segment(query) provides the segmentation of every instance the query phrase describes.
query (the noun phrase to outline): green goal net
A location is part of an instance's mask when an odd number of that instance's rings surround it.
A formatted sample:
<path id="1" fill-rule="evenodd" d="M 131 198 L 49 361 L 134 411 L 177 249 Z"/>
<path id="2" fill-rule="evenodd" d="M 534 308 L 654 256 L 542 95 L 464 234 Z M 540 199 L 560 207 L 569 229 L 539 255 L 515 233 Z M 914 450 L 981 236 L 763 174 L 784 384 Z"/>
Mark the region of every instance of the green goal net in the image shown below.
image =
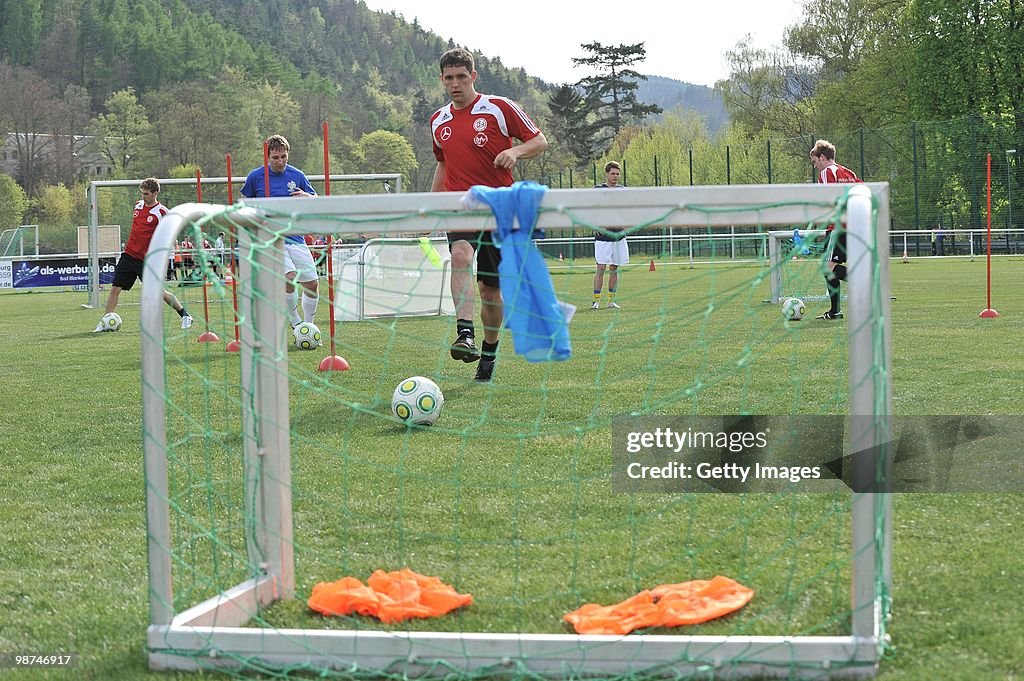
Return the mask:
<path id="1" fill-rule="evenodd" d="M 850 281 L 843 322 L 788 321 L 769 299 L 773 273 L 793 260 L 649 267 L 645 261 L 618 269 L 617 308 L 607 306 L 607 278 L 598 309 L 592 309 L 594 272 L 553 268 L 547 278 L 513 272 L 502 285 L 536 285 L 563 304 L 572 356 L 564 361 L 529 362 L 518 354 L 509 329 L 502 328 L 493 381 L 476 382 L 473 365 L 449 357 L 457 322 L 454 314 L 406 315 L 412 301 L 446 292 L 447 250 L 432 251 L 418 236 L 495 227 L 490 210 L 465 209 L 453 193 L 254 200 L 231 206 L 182 204 L 161 223 L 147 259 L 142 305 L 144 415 L 151 621 L 146 642 L 153 669 L 216 670 L 241 678 L 477 677 L 620 678 L 848 677 L 874 674 L 884 646 L 890 582 L 890 497 L 851 481 L 850 453 L 870 452 L 868 479 L 889 442 L 888 186 L 871 183 L 847 195 L 847 187 L 773 186 L 550 191 L 541 199 L 536 226 L 548 229 L 623 230 L 627 236 L 665 225 L 710 240 L 732 226 L 812 230 L 840 222 L 849 229 Z M 315 319 L 324 344 L 300 350 L 287 321 L 282 239 L 306 232 L 406 246 L 402 257 L 379 257 L 346 288 L 338 271 L 321 278 Z M 754 591 L 749 603 L 722 617 L 683 627 L 647 620 L 630 633 L 580 633 L 564 617 L 588 603 L 607 607 L 650 592 L 656 586 L 725 576 Z M 406 569 L 438 579 L 473 600 L 439 616 L 386 621 L 362 611 L 324 614 L 308 606 L 314 587 Z M 670 465 L 679 448 L 634 449 L 670 427 L 687 432 L 771 433 L 763 462 L 794 473 L 758 482 L 729 476 L 654 480 L 631 473 Z M 211 258 L 199 262 L 211 282 L 207 316 L 190 331 L 165 330 L 160 292 L 169 250 L 177 238 L 223 230 L 237 236 L 239 259 L 233 284 L 217 278 Z M 440 416 L 432 426 L 406 425 L 391 412 L 396 385 L 412 376 L 429 377 L 444 394 Z M 381 313 L 331 322 L 331 290 L 337 296 L 366 295 Z M 196 343 L 204 325 L 227 341 L 238 324 L 242 351 L 225 353 L 223 343 Z M 319 371 L 331 351 L 346 360 L 348 371 Z M 724 449 L 716 449 L 710 466 L 741 465 Z M 476 301 L 477 344 L 483 338 Z"/>

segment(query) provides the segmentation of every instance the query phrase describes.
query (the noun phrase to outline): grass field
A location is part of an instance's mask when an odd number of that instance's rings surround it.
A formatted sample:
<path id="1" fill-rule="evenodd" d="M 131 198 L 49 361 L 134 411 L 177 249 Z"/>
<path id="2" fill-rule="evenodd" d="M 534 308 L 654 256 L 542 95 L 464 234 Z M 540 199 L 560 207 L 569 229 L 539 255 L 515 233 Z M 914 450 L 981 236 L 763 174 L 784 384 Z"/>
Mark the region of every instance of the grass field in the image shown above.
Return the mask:
<path id="1" fill-rule="evenodd" d="M 444 349 L 454 323 L 447 319 L 412 319 L 345 325 L 340 350 L 354 370 L 326 381 L 313 370 L 321 354 L 289 352 L 298 590 L 348 574 L 365 578 L 373 568 L 413 567 L 473 592 L 478 601 L 468 611 L 408 629 L 563 632 L 560 615 L 586 601 L 611 602 L 658 583 L 727 573 L 759 591 L 754 603 L 736 615 L 686 633 L 840 633 L 848 609 L 848 494 L 768 495 L 613 495 L 608 493 L 609 424 L 616 414 L 841 413 L 845 407 L 844 325 L 809 320 L 785 326 L 774 307 L 762 305 L 767 282 L 750 280 L 755 267 L 688 270 L 663 264 L 652 274 L 643 265 L 623 274 L 619 311 L 581 309 L 572 325 L 575 358 L 569 363 L 529 365 L 504 350 L 494 385 L 474 385 L 471 366 L 451 362 Z M 148 673 L 144 649 L 147 603 L 138 308 L 124 307 L 125 328 L 118 334 L 90 334 L 99 314 L 78 309 L 82 294 L 0 294 L 3 405 L 0 545 L 0 651 L 78 652 L 82 665 L 75 672 L 6 672 L 18 678 L 161 679 L 176 675 Z M 882 664 L 882 679 L 1015 679 L 1024 675 L 1024 598 L 1021 593 L 1024 496 L 989 494 L 908 494 L 895 497 L 892 653 Z M 984 305 L 984 263 L 958 260 L 893 263 L 893 395 L 896 414 L 1024 414 L 1019 342 L 1024 325 L 1024 263 L 1013 260 L 994 263 L 996 321 L 977 318 Z M 246 576 L 236 430 L 238 361 L 218 347 L 197 344 L 168 317 L 168 380 L 172 405 L 170 461 L 177 509 L 215 521 L 215 535 L 176 522 L 176 606 L 185 607 Z M 445 415 L 433 430 L 406 430 L 385 417 L 395 383 L 411 373 L 434 376 L 446 391 Z M 322 620 L 293 600 L 265 613 L 270 626 L 373 626 L 364 620 Z M 592 272 L 582 269 L 553 277 L 560 296 L 586 308 Z M 224 337 L 229 311 L 215 303 L 212 317 Z"/>

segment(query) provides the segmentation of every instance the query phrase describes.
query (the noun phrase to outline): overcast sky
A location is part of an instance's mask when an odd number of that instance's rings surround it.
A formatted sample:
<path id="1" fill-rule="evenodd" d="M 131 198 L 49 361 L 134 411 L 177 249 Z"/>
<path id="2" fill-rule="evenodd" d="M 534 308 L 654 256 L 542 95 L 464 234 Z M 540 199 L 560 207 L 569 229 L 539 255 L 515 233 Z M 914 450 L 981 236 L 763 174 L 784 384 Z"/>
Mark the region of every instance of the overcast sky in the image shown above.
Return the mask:
<path id="1" fill-rule="evenodd" d="M 489 0 L 453 3 L 427 0 L 364 0 L 372 10 L 395 11 L 410 22 L 416 17 L 423 28 L 490 57 L 500 57 L 505 67 L 524 67 L 529 74 L 553 83 L 574 82 L 592 72 L 581 67 L 573 68 L 572 58 L 585 56 L 580 44 L 594 41 L 607 45 L 645 43 L 647 59 L 636 67 L 639 72 L 710 86 L 728 75 L 724 53 L 750 32 L 756 46 L 767 48 L 780 43 L 785 28 L 801 16 L 801 0 L 658 0 L 635 0 L 578 2 L 574 0 L 513 0 L 509 3 Z"/>

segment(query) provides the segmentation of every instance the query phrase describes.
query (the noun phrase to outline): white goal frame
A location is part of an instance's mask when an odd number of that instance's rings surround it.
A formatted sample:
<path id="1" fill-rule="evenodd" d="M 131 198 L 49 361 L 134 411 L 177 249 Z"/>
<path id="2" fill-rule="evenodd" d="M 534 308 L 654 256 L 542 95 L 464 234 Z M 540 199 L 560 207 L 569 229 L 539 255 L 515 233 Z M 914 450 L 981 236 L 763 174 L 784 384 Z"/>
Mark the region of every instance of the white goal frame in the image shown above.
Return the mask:
<path id="1" fill-rule="evenodd" d="M 455 308 L 450 295 L 451 263 L 447 237 L 428 237 L 430 245 L 436 249 L 440 246 L 445 250 L 440 271 L 437 275 L 429 277 L 429 284 L 437 284 L 435 291 L 420 291 L 410 299 L 418 300 L 418 304 L 400 307 L 396 305 L 374 305 L 374 296 L 393 295 L 399 292 L 367 283 L 369 276 L 381 268 L 372 256 L 376 249 L 393 248 L 407 248 L 418 256 L 423 256 L 419 238 L 402 237 L 370 239 L 358 246 L 358 250 L 348 259 L 335 256 L 344 249 L 336 247 L 332 255 L 334 276 L 336 320 L 364 321 L 369 318 L 455 315 Z M 401 264 L 386 263 L 387 274 L 397 272 Z"/>
<path id="2" fill-rule="evenodd" d="M 277 364 L 285 355 L 285 316 L 257 292 L 278 288 L 284 263 L 280 246 L 252 249 L 256 267 L 243 259 L 239 279 L 239 305 L 254 312 L 241 331 L 242 389 L 256 394 L 241 407 L 247 504 L 255 527 L 246 537 L 250 559 L 262 573 L 180 613 L 174 609 L 168 477 L 162 288 L 165 263 L 178 233 L 191 221 L 224 213 L 224 207 L 189 203 L 174 208 L 157 229 L 145 267 L 142 306 L 142 372 L 148 541 L 150 622 L 146 639 L 152 669 L 177 670 L 239 666 L 241 655 L 273 665 L 302 664 L 415 676 L 492 668 L 494 674 L 516 671 L 573 678 L 634 673 L 642 666 L 667 676 L 710 676 L 720 670 L 729 677 L 856 678 L 875 675 L 881 655 L 891 582 L 891 494 L 855 493 L 851 503 L 851 634 L 822 636 L 601 635 L 431 632 L 257 628 L 245 626 L 252 613 L 278 600 L 297 598 L 293 546 L 288 377 Z M 891 439 L 891 343 L 888 252 L 889 190 L 887 182 L 853 185 L 770 185 L 640 188 L 622 192 L 595 190 L 549 190 L 541 202 L 539 227 L 570 227 L 575 219 L 610 228 L 639 225 L 653 214 L 671 214 L 672 225 L 699 228 L 748 224 L 826 224 L 839 200 L 850 192 L 847 211 L 850 297 L 847 309 L 850 403 L 849 451 L 887 454 Z M 377 219 L 374 229 L 389 234 L 410 229 L 404 221 L 384 222 L 381 217 L 425 214 L 448 230 L 493 229 L 493 216 L 460 207 L 461 192 L 247 200 L 229 216 L 248 225 L 238 230 L 243 252 L 254 242 L 270 243 L 280 230 L 263 224 L 268 212 L 291 215 L 291 233 L 358 230 L 362 219 Z M 859 474 L 854 456 L 854 476 L 876 480 L 875 458 Z M 432 665 L 440 650 L 460 650 L 443 665 Z M 345 215 L 345 223 L 320 218 Z"/>
<path id="3" fill-rule="evenodd" d="M 89 300 L 80 307 L 87 309 L 100 307 L 99 262 L 99 213 L 98 190 L 103 187 L 138 187 L 144 178 L 124 180 L 99 180 L 90 182 L 88 193 L 90 209 L 90 217 L 88 241 L 89 245 Z M 371 174 L 329 174 L 331 182 L 360 181 L 371 181 L 394 182 L 391 191 L 399 194 L 402 190 L 402 175 L 398 173 L 375 173 Z M 161 187 L 175 185 L 194 185 L 198 181 L 194 178 L 158 178 Z M 228 177 L 201 177 L 200 181 L 202 186 L 224 186 L 229 183 Z M 246 176 L 232 177 L 230 183 L 240 187 L 244 184 Z M 325 181 L 325 174 L 306 176 L 312 182 Z"/>
<path id="4" fill-rule="evenodd" d="M 771 230 L 767 233 L 770 270 L 770 286 L 771 290 L 770 303 L 775 304 L 781 303 L 789 294 L 783 290 L 782 270 L 785 265 L 784 260 L 788 252 L 782 246 L 783 242 L 793 239 L 794 231 L 798 232 L 801 238 L 806 238 L 814 236 L 823 236 L 828 233 L 823 229 L 801 229 L 797 230 Z M 823 276 L 821 282 L 821 288 L 825 290 L 825 284 Z M 827 300 L 827 296 L 822 293 L 821 298 Z"/>

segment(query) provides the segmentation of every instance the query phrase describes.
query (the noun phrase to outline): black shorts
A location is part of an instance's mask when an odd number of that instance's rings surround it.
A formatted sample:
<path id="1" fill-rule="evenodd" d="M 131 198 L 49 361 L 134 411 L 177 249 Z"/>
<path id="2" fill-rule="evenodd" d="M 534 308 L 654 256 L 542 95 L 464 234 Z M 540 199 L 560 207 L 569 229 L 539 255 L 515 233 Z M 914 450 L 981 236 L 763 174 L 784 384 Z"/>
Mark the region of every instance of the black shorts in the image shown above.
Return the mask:
<path id="1" fill-rule="evenodd" d="M 835 247 L 833 250 L 831 258 L 831 262 L 836 263 L 845 263 L 847 258 L 846 241 L 846 229 L 840 229 Z M 829 234 L 829 239 L 831 239 L 831 231 Z"/>
<path id="2" fill-rule="evenodd" d="M 447 236 L 450 246 L 457 241 L 468 241 L 476 253 L 477 275 L 477 280 L 493 288 L 500 288 L 498 270 L 501 259 L 501 252 L 494 244 L 492 238 L 492 232 L 488 231 L 480 232 L 448 232 Z"/>
<path id="3" fill-rule="evenodd" d="M 122 253 L 115 267 L 112 285 L 120 288 L 125 291 L 131 290 L 137 280 L 142 281 L 144 261 L 131 256 L 126 253 Z"/>

